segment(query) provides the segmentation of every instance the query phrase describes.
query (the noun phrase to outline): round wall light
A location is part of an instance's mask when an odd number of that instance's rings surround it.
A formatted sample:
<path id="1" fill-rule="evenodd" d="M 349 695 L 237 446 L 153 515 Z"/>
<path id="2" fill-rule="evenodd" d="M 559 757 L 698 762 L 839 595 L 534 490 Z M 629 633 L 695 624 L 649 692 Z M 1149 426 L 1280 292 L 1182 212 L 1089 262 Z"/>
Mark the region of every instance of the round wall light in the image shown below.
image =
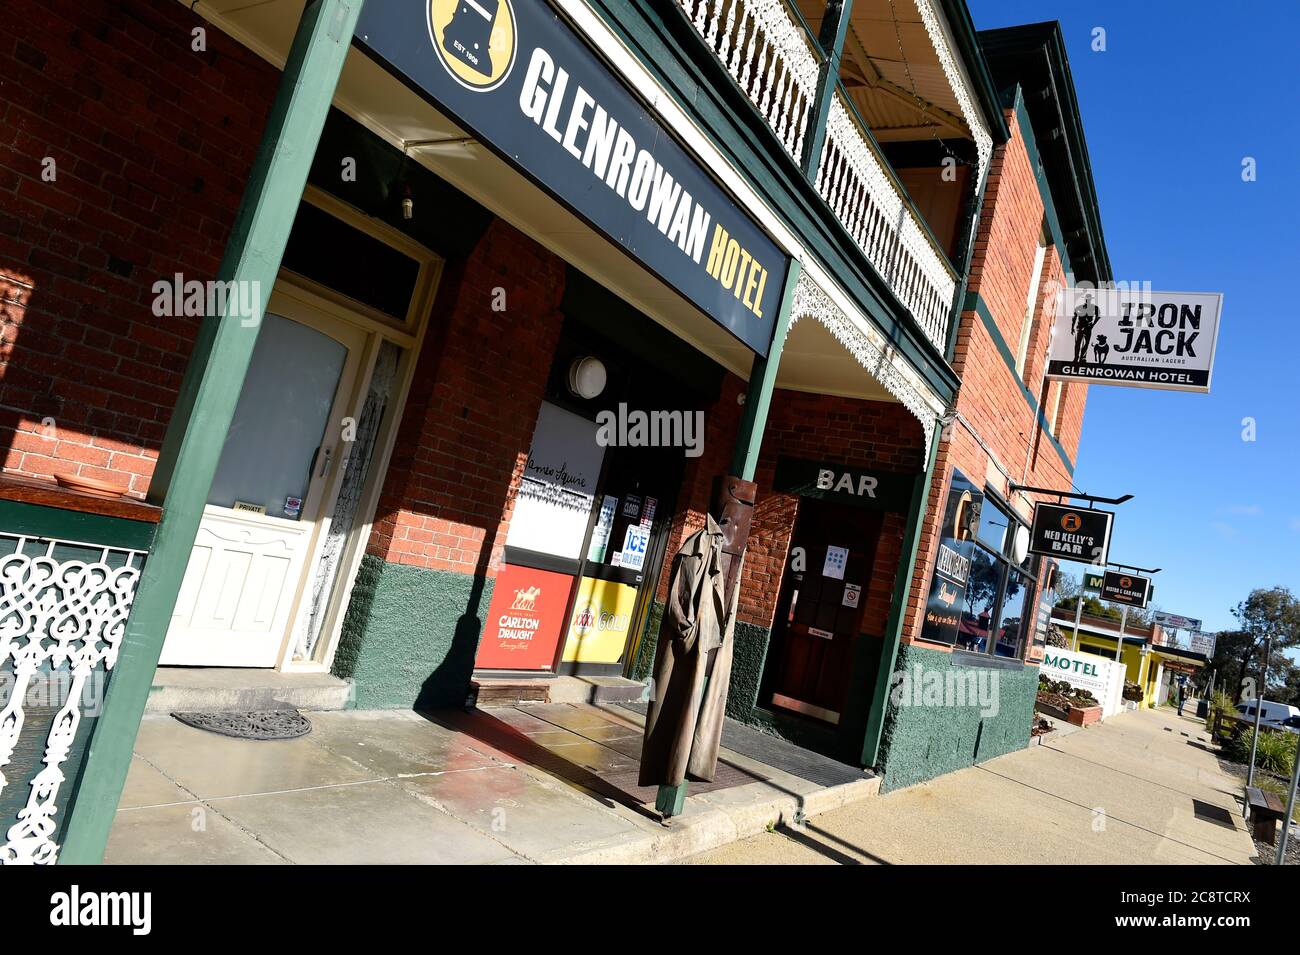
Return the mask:
<path id="1" fill-rule="evenodd" d="M 569 389 L 574 396 L 587 400 L 594 399 L 604 391 L 607 381 L 607 371 L 602 361 L 594 356 L 587 356 L 574 360 L 569 369 L 568 380 Z"/>
<path id="2" fill-rule="evenodd" d="M 1022 564 L 1028 555 L 1031 535 L 1029 530 L 1024 524 L 1017 524 L 1013 540 L 1012 555 L 1014 563 Z"/>

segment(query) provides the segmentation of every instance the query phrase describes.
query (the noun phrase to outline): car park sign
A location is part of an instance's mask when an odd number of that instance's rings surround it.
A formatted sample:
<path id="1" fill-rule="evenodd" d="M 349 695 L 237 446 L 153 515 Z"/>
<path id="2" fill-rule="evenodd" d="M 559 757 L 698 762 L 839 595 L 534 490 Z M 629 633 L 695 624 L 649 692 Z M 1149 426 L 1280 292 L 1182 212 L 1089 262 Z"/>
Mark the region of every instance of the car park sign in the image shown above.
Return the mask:
<path id="1" fill-rule="evenodd" d="M 1104 576 L 1102 594 L 1102 599 L 1144 609 L 1149 601 L 1151 589 L 1151 579 L 1137 574 L 1114 571 L 1107 571 Z"/>

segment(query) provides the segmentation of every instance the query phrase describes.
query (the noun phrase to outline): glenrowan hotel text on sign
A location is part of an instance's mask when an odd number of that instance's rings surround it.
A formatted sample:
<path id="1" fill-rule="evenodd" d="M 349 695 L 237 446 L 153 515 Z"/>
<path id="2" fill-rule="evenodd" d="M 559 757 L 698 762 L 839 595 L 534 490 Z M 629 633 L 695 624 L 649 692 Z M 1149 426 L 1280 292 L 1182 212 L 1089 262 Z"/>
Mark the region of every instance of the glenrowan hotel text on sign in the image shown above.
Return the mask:
<path id="1" fill-rule="evenodd" d="M 721 224 L 715 224 L 710 238 L 709 229 L 713 217 L 633 138 L 580 84 L 566 102 L 570 75 L 540 46 L 533 51 L 518 101 L 523 114 L 537 124 L 565 150 L 638 212 L 644 211 L 648 220 L 698 266 L 703 261 L 706 272 L 757 317 L 763 318 L 762 303 L 769 272 L 750 251 L 739 244 Z M 567 106 L 567 117 L 561 130 L 560 119 Z M 709 256 L 703 260 L 707 243 Z"/>

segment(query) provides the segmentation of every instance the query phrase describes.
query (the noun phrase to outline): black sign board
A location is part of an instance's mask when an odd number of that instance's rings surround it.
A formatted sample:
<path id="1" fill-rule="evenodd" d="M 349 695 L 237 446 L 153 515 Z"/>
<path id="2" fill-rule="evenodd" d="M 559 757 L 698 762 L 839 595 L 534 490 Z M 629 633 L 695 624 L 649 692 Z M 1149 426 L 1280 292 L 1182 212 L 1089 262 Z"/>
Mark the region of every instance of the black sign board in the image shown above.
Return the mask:
<path id="1" fill-rule="evenodd" d="M 789 259 L 709 173 L 653 116 L 630 87 L 614 74 L 597 52 L 544 0 L 404 0 L 366 3 L 352 41 L 377 62 L 608 237 L 757 354 L 767 355 L 788 267 Z"/>
<path id="2" fill-rule="evenodd" d="M 838 464 L 784 457 L 778 457 L 773 490 L 845 503 L 870 509 L 905 512 L 911 503 L 916 475 L 854 468 Z"/>
<path id="3" fill-rule="evenodd" d="M 1030 553 L 1084 563 L 1106 565 L 1108 558 L 1108 549 L 1114 516 L 1112 512 L 1056 504 L 1038 503 L 1035 508 L 1030 545 Z"/>
<path id="4" fill-rule="evenodd" d="M 956 642 L 961 622 L 983 495 L 960 471 L 954 469 L 943 517 L 939 546 L 921 633 L 924 640 L 951 645 Z"/>
<path id="5" fill-rule="evenodd" d="M 1104 576 L 1101 596 L 1103 600 L 1145 608 L 1150 598 L 1151 586 L 1151 579 L 1140 575 L 1113 571 L 1107 571 Z"/>

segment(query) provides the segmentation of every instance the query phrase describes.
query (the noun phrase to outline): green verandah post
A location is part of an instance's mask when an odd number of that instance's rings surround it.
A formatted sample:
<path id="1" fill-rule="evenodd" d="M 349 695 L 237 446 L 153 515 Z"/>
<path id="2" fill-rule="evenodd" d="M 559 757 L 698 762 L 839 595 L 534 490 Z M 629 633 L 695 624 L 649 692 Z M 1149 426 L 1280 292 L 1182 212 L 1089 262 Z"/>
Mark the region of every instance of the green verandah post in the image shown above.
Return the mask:
<path id="1" fill-rule="evenodd" d="M 258 323 L 235 316 L 206 315 L 203 320 L 168 427 L 148 498 L 165 508 L 139 583 L 120 652 L 84 762 L 81 785 L 70 801 L 59 863 L 100 863 L 131 761 L 135 739 L 203 510 L 252 355 L 261 316 L 267 306 L 329 108 L 364 0 L 307 0 L 219 271 L 219 280 L 255 290 Z"/>
<path id="2" fill-rule="evenodd" d="M 877 764 L 894 668 L 900 647 L 907 606 L 911 596 L 911 584 L 934 476 L 942 433 L 942 423 L 937 419 L 925 471 L 916 477 L 912 500 L 903 537 L 903 548 L 896 571 L 893 600 L 885 631 L 885 637 L 864 740 L 862 757 L 863 765 L 870 767 Z"/>
<path id="3" fill-rule="evenodd" d="M 747 481 L 753 481 L 782 352 L 791 321 L 795 289 L 801 273 L 800 261 L 792 259 L 788 272 L 767 358 L 755 356 L 735 445 L 731 473 Z M 676 786 L 660 785 L 656 800 L 656 808 L 667 818 L 682 812 L 688 784 L 684 781 Z"/>

